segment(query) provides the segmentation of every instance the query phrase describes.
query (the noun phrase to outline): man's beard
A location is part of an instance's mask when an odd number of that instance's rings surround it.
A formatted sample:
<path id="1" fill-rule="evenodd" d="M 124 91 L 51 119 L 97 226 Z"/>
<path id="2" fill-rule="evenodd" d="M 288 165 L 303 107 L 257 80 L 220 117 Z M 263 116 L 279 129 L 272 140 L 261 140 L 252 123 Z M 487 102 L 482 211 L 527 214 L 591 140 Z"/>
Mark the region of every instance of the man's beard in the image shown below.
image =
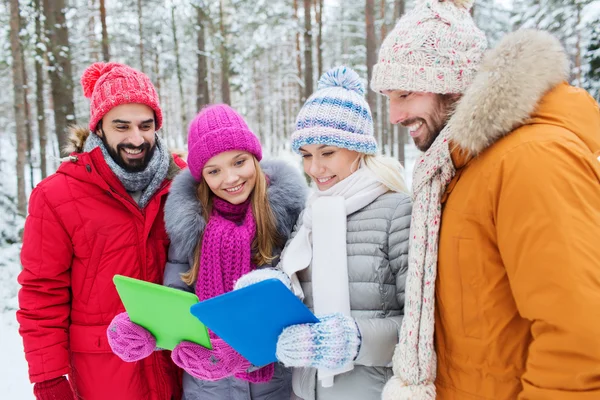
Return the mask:
<path id="1" fill-rule="evenodd" d="M 116 149 L 113 148 L 106 142 L 105 134 L 101 135 L 101 139 L 111 158 L 123 169 L 128 172 L 141 172 L 147 167 L 156 149 L 156 143 L 151 147 L 149 143 L 145 142 L 141 145 L 136 147 L 130 144 L 121 144 L 117 145 Z M 135 150 L 140 150 L 145 151 L 144 157 L 140 159 L 126 161 L 121 155 L 121 150 L 125 148 Z"/>
<path id="2" fill-rule="evenodd" d="M 415 122 L 422 121 L 425 127 L 429 130 L 422 143 L 415 143 L 420 151 L 425 152 L 431 147 L 448 122 L 449 118 L 452 113 L 457 100 L 456 98 L 450 95 L 439 95 L 439 101 L 435 110 L 431 113 L 430 118 L 432 125 L 429 125 L 426 120 L 419 118 L 412 119 L 403 123 L 402 125 L 407 126 L 414 124 Z"/>

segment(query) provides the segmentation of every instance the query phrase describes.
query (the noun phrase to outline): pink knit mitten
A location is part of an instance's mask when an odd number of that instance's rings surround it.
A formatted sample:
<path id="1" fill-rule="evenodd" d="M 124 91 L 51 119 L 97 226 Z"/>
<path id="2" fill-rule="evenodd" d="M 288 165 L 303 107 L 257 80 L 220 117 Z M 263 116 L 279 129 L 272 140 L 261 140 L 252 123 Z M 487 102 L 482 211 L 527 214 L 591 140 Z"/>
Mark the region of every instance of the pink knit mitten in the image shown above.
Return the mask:
<path id="1" fill-rule="evenodd" d="M 236 378 L 247 381 L 251 383 L 262 383 L 269 382 L 272 378 L 274 374 L 274 364 L 272 363 L 261 368 L 251 372 L 239 372 L 234 375 Z"/>
<path id="2" fill-rule="evenodd" d="M 175 364 L 183 369 L 191 375 L 202 380 L 215 381 L 244 372 L 252 365 L 244 358 L 221 339 L 217 338 L 212 338 L 211 343 L 213 350 L 210 350 L 200 345 L 185 341 L 178 344 L 173 350 L 171 356 Z"/>
<path id="3" fill-rule="evenodd" d="M 111 322 L 107 330 L 107 335 L 109 344 L 113 352 L 124 361 L 129 362 L 134 362 L 148 357 L 156 349 L 156 341 L 152 334 L 142 327 L 132 322 L 129 318 L 127 313 L 123 312 L 115 316 Z"/>

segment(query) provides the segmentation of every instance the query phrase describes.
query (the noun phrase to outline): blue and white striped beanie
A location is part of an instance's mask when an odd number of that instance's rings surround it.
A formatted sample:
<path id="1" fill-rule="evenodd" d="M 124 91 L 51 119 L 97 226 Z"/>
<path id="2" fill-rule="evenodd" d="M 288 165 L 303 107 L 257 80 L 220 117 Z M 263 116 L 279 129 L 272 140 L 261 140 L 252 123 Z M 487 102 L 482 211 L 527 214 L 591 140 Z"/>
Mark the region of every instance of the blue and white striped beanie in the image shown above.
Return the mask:
<path id="1" fill-rule="evenodd" d="M 330 145 L 355 151 L 366 154 L 375 154 L 377 150 L 377 145 L 373 132 L 373 122 L 369 106 L 364 97 L 365 90 L 358 74 L 350 68 L 343 66 L 332 69 L 323 74 L 318 82 L 317 91 L 312 94 L 301 109 L 296 121 L 296 129 L 291 138 L 293 151 L 298 153 L 301 146 L 312 144 L 321 144 Z"/>

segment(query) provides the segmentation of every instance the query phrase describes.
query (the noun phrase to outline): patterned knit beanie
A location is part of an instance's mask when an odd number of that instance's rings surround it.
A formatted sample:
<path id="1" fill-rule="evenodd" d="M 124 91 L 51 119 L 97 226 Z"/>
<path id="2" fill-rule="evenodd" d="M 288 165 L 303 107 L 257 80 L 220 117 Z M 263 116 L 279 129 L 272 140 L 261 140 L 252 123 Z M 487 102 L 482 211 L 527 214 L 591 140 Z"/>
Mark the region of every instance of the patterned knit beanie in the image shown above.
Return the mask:
<path id="1" fill-rule="evenodd" d="M 291 138 L 293 151 L 298 153 L 301 146 L 309 144 L 320 144 L 331 145 L 367 154 L 375 154 L 377 150 L 377 144 L 373 135 L 373 123 L 370 109 L 364 97 L 365 89 L 358 75 L 353 69 L 343 66 L 332 69 L 322 75 L 318 83 L 317 91 L 311 95 L 299 112 L 296 123 L 296 129 Z"/>
<path id="2" fill-rule="evenodd" d="M 154 86 L 147 75 L 126 65 L 113 62 L 109 63 L 97 62 L 88 67 L 84 72 L 81 78 L 84 96 L 90 99 L 90 116 L 89 129 L 94 132 L 98 123 L 112 108 L 124 104 L 137 103 L 146 105 L 154 111 L 156 118 L 156 131 L 162 127 L 162 113 L 159 103 L 159 98 Z"/>
<path id="3" fill-rule="evenodd" d="M 471 84 L 487 46 L 485 34 L 476 26 L 470 14 L 474 0 L 417 0 L 415 7 L 401 18 L 382 44 L 378 58 L 378 62 L 374 67 L 371 87 L 374 91 L 399 90 L 445 94 L 450 93 L 461 93 Z"/>
<path id="4" fill-rule="evenodd" d="M 189 126 L 188 135 L 188 167 L 195 180 L 199 182 L 202 177 L 202 171 L 207 161 L 214 156 L 223 152 L 234 150 L 246 151 L 254 155 L 259 162 L 262 158 L 262 148 L 257 136 L 251 131 L 241 116 L 227 104 L 216 104 L 202 109 Z"/>

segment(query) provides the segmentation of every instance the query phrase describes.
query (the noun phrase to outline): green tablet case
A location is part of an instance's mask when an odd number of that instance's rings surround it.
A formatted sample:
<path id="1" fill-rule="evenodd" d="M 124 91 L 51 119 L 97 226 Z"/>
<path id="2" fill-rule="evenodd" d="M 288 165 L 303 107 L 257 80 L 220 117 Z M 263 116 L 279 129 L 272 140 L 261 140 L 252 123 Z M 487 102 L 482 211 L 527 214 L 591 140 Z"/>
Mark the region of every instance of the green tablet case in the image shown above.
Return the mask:
<path id="1" fill-rule="evenodd" d="M 198 302 L 198 298 L 195 294 L 120 275 L 115 275 L 113 281 L 131 321 L 147 329 L 156 339 L 156 345 L 160 348 L 171 350 L 182 341 L 190 341 L 201 345 L 212 350 L 207 329 L 199 320 L 190 313 L 190 307 Z"/>

